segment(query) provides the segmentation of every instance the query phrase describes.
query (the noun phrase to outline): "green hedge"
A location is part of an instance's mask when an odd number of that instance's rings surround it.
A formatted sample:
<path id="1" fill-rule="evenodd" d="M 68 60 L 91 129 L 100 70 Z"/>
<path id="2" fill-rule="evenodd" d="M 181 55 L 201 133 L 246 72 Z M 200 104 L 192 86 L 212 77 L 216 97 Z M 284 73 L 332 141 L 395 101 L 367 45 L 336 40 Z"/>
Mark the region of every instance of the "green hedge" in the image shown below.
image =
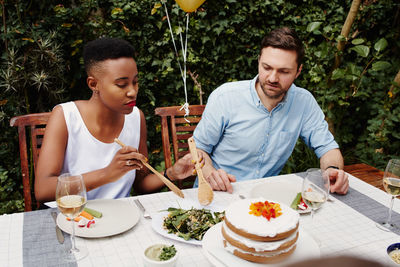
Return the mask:
<path id="1" fill-rule="evenodd" d="M 306 55 L 303 71 L 296 84 L 306 88 L 312 92 L 333 124 L 336 138 L 340 144 L 347 163 L 364 162 L 382 169 L 389 158 L 399 156 L 400 144 L 398 86 L 388 93 L 393 80 L 400 67 L 399 18 L 394 11 L 399 11 L 399 3 L 390 0 L 364 1 L 352 28 L 351 37 L 342 53 L 342 64 L 331 74 L 336 47 L 351 1 L 334 0 L 330 1 L 314 0 L 251 0 L 247 1 L 227 0 L 207 0 L 196 12 L 190 14 L 188 38 L 188 70 L 199 75 L 197 79 L 204 93 L 204 101 L 215 88 L 224 82 L 252 78 L 257 74 L 257 58 L 262 37 L 270 30 L 279 26 L 288 26 L 296 29 L 306 45 Z M 2 132 L 0 139 L 0 213 L 19 211 L 23 210 L 22 188 L 19 164 L 17 131 L 8 126 L 10 118 L 16 115 L 50 110 L 59 102 L 78 99 L 87 99 L 91 94 L 86 85 L 82 62 L 82 48 L 86 42 L 101 36 L 119 37 L 130 41 L 137 50 L 140 86 L 138 105 L 146 115 L 148 131 L 148 142 L 151 164 L 161 167 L 163 162 L 160 133 L 160 119 L 154 116 L 154 107 L 184 104 L 183 84 L 175 56 L 162 2 L 143 0 L 132 1 L 118 0 L 99 0 L 63 1 L 27 1 L 1 1 L 1 19 L 6 22 L 1 27 L 0 123 Z M 283 172 L 294 172 L 318 165 L 318 160 L 300 141 Z M 166 2 L 174 32 L 184 31 L 185 14 L 172 0 Z M 199 104 L 199 89 L 188 76 L 188 96 L 190 104 Z"/>

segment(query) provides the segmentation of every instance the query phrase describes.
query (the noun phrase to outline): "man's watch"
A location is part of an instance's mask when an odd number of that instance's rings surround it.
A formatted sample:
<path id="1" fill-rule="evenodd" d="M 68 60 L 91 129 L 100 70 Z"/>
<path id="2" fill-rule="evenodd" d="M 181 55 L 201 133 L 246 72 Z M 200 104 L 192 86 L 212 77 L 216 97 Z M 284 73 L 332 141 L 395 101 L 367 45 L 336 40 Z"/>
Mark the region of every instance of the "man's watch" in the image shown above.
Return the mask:
<path id="1" fill-rule="evenodd" d="M 338 169 L 339 171 L 339 167 L 331 165 L 332 166 L 329 166 L 325 169 L 327 170 L 329 168 Z"/>
<path id="2" fill-rule="evenodd" d="M 164 177 L 166 177 L 169 181 L 173 182 L 169 176 L 168 178 L 167 172 L 167 168 L 164 172 Z"/>

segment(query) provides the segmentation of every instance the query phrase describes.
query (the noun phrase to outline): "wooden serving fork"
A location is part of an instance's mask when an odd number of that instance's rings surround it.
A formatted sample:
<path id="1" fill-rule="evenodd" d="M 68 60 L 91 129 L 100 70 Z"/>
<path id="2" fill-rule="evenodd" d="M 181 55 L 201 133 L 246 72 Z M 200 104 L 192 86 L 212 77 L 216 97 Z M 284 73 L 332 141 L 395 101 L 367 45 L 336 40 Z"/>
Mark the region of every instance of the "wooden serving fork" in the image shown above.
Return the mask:
<path id="1" fill-rule="evenodd" d="M 195 143 L 194 139 L 195 138 L 192 137 L 188 138 L 189 149 L 192 156 L 192 158 L 195 162 L 195 167 L 198 177 L 199 184 L 198 185 L 198 199 L 201 205 L 205 206 L 211 203 L 213 199 L 213 191 L 210 185 L 205 179 L 203 175 L 199 160 L 198 159 L 197 149 Z"/>
<path id="2" fill-rule="evenodd" d="M 184 194 L 183 193 L 178 187 L 165 177 L 152 167 L 151 165 L 144 161 L 142 161 L 143 166 L 144 165 L 156 175 L 156 176 L 160 178 L 169 189 L 179 196 L 179 197 L 184 198 Z M 114 142 L 118 143 L 121 147 L 124 147 L 126 145 L 117 138 L 116 139 L 115 137 Z"/>

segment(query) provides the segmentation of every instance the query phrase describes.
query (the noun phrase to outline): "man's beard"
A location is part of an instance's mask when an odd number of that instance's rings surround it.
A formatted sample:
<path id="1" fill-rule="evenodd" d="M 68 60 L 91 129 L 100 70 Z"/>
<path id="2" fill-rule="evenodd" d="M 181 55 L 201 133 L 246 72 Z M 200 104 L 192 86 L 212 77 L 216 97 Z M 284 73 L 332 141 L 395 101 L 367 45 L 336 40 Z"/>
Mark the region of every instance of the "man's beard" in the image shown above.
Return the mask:
<path id="1" fill-rule="evenodd" d="M 274 89 L 275 94 L 271 94 L 267 92 L 269 91 L 264 87 L 263 83 L 260 82 L 260 86 L 263 92 L 268 98 L 273 99 L 277 99 L 282 98 L 286 95 L 287 91 L 282 89 L 280 85 L 279 87 L 279 91 L 275 91 Z"/>

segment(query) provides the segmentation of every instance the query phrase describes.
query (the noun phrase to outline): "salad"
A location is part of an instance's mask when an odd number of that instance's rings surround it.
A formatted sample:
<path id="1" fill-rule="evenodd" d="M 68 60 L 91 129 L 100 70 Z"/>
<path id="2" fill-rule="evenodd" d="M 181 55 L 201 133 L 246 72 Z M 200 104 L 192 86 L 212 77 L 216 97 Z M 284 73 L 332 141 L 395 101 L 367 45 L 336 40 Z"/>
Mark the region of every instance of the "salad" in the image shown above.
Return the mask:
<path id="1" fill-rule="evenodd" d="M 202 240 L 204 235 L 207 230 L 224 219 L 224 212 L 212 212 L 207 209 L 198 209 L 192 208 L 188 210 L 183 209 L 179 208 L 174 208 L 170 207 L 172 208 L 168 208 L 169 215 L 163 219 L 163 226 L 169 233 L 173 233 L 182 238 L 186 240 L 193 239 L 198 240 Z"/>

